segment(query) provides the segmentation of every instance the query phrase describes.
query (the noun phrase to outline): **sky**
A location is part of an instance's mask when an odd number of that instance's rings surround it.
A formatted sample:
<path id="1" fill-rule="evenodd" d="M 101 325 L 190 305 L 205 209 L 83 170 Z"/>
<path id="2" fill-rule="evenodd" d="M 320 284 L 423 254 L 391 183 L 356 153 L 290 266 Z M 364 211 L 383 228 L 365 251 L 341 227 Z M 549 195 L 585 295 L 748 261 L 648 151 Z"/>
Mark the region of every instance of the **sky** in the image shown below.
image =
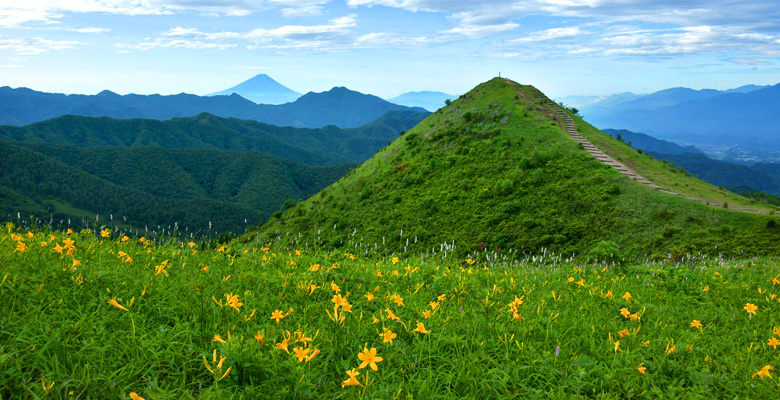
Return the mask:
<path id="1" fill-rule="evenodd" d="M 201 95 L 223 90 L 263 72 L 297 92 L 324 91 L 338 85 L 388 98 L 410 91 L 432 90 L 458 95 L 498 75 L 538 87 L 549 96 L 602 95 L 624 92 L 647 93 L 671 87 L 727 89 L 747 84 L 766 85 L 780 83 L 780 6 L 773 0 L 381 0 L 0 0 L 0 86 L 24 87 L 47 92 L 93 94 L 107 89 L 118 93 L 159 94 L 192 93 Z"/>

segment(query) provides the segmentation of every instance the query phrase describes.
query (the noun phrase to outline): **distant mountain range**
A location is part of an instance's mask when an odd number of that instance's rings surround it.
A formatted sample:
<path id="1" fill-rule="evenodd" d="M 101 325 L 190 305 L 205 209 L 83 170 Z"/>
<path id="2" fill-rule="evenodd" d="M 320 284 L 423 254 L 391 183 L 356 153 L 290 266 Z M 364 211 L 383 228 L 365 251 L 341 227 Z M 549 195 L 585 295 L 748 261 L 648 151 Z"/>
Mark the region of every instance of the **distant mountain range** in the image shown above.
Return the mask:
<path id="1" fill-rule="evenodd" d="M 229 96 L 234 93 L 254 102 L 260 104 L 282 104 L 292 102 L 299 98 L 301 94 L 290 89 L 284 86 L 265 74 L 259 74 L 229 89 L 209 94 L 206 96 L 221 96 L 219 95 Z"/>
<path id="2" fill-rule="evenodd" d="M 408 92 L 387 100 L 393 103 L 413 107 L 420 107 L 432 112 L 434 112 L 440 108 L 445 107 L 445 100 L 455 100 L 458 96 L 448 94 L 440 92 L 428 91 L 413 92 Z"/>
<path id="3" fill-rule="evenodd" d="M 394 104 L 372 95 L 367 95 L 341 87 L 337 87 L 325 92 L 317 93 L 310 92 L 291 103 L 276 105 L 256 104 L 238 95 L 205 97 L 188 94 L 181 94 L 168 96 L 131 94 L 122 96 L 109 91 L 104 91 L 96 95 L 68 95 L 39 92 L 25 88 L 0 87 L 0 125 L 11 125 L 20 126 L 64 115 L 76 115 L 89 117 L 132 118 L 141 118 L 163 120 L 182 117 L 191 117 L 204 112 L 218 116 L 254 120 L 280 126 L 315 128 L 333 125 L 343 128 L 357 127 L 372 122 L 390 110 L 404 110 L 427 114 L 425 109 Z"/>
<path id="4" fill-rule="evenodd" d="M 780 109 L 780 84 L 772 86 L 748 85 L 726 91 L 673 88 L 646 95 L 624 93 L 593 101 L 586 98 L 578 99 L 586 103 L 578 105 L 575 98 L 561 98 L 562 102 L 569 101 L 571 105 L 577 106 L 586 120 L 598 127 L 641 131 L 654 137 L 678 142 L 699 143 L 747 149 L 754 152 L 765 152 L 769 149 L 780 149 L 780 120 L 777 116 Z"/>
<path id="5" fill-rule="evenodd" d="M 652 109 L 661 106 L 669 106 L 692 100 L 702 100 L 722 94 L 735 93 L 746 93 L 771 87 L 748 84 L 733 89 L 723 90 L 706 89 L 698 90 L 682 87 L 670 88 L 648 94 L 638 94 L 626 92 L 604 96 L 586 96 L 580 95 L 561 97 L 555 100 L 584 110 L 597 112 L 601 109 L 617 110 L 624 109 Z"/>
<path id="6" fill-rule="evenodd" d="M 777 116 L 780 109 L 780 84 L 748 93 L 727 93 L 700 100 L 692 100 L 647 110 L 627 110 L 607 118 L 608 124 L 643 131 L 661 138 L 675 139 L 679 140 L 689 138 L 716 142 L 743 141 L 748 140 L 780 144 L 780 120 Z"/>

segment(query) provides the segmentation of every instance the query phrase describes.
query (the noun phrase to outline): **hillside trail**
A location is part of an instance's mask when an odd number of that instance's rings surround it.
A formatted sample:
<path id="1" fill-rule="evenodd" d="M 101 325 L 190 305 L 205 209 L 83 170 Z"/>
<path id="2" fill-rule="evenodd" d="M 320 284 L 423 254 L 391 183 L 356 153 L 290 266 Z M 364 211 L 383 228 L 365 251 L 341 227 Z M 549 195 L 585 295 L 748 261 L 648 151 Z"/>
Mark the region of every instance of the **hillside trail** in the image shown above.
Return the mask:
<path id="1" fill-rule="evenodd" d="M 549 106 L 558 117 L 559 121 L 563 121 L 562 127 L 571 138 L 582 145 L 587 152 L 599 161 L 614 168 L 622 174 L 633 179 L 642 184 L 669 194 L 684 197 L 690 200 L 715 207 L 723 207 L 721 205 L 673 191 L 656 184 L 632 170 L 621 162 L 617 161 L 598 148 L 577 132 L 573 119 L 556 103 L 545 97 L 539 90 L 532 86 L 527 85 L 534 93 L 538 100 Z M 513 86 L 518 93 L 533 103 L 538 103 L 528 99 L 515 82 L 505 78 L 504 80 Z M 733 210 L 761 214 L 768 214 L 768 212 L 738 208 L 729 208 Z"/>

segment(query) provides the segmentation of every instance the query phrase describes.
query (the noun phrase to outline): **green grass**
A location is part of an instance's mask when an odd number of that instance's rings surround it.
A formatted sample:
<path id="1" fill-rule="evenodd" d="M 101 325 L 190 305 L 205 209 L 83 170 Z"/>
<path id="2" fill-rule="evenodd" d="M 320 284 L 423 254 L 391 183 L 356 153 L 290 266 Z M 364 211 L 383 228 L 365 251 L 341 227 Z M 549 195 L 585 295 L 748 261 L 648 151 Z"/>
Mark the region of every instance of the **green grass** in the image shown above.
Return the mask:
<path id="1" fill-rule="evenodd" d="M 625 265 L 574 263 L 552 254 L 503 259 L 503 255 L 482 252 L 471 255 L 471 261 L 442 254 L 381 256 L 376 253 L 362 256 L 295 247 L 234 243 L 212 248 L 173 241 L 163 244 L 146 244 L 85 231 L 71 234 L 43 229 L 29 232 L 9 227 L 0 236 L 0 398 L 35 399 L 129 398 L 131 391 L 147 399 L 310 398 L 632 398 L 772 398 L 780 388 L 776 370 L 769 379 L 753 375 L 767 365 L 780 366 L 780 350 L 766 344 L 776 336 L 780 268 L 777 258 L 734 260 L 702 258 L 679 264 L 646 263 Z M 335 285 L 352 306 L 342 322 L 333 321 Z M 313 338 L 308 344 L 290 344 L 289 353 L 276 347 L 288 330 Z M 376 347 L 380 361 L 376 372 L 360 367 L 359 352 Z M 299 362 L 293 349 L 307 347 L 320 352 L 308 362 Z M 360 386 L 341 387 L 350 369 L 358 369 Z M 71 256 L 57 253 L 54 246 L 64 246 L 72 239 L 74 252 Z M 381 335 L 387 328 L 397 335 L 392 344 L 384 343 Z M 226 305 L 227 295 L 238 295 L 239 311 Z M 752 318 L 744 308 L 748 302 L 759 307 Z M 225 361 L 213 374 L 212 356 Z M 275 309 L 287 315 L 277 322 L 270 318 Z M 419 321 L 429 333 L 414 332 Z M 129 311 L 108 304 L 112 298 Z M 695 320 L 702 322 L 701 329 L 689 326 Z M 22 241 L 28 247 L 22 252 L 16 250 Z M 388 309 L 400 319 L 390 319 Z M 226 342 L 213 341 L 217 334 Z"/>
<path id="2" fill-rule="evenodd" d="M 76 207 L 69 203 L 62 201 L 58 199 L 49 199 L 45 201 L 47 201 L 54 206 L 56 212 L 80 218 L 85 218 L 91 220 L 95 220 L 96 214 L 87 210 Z"/>

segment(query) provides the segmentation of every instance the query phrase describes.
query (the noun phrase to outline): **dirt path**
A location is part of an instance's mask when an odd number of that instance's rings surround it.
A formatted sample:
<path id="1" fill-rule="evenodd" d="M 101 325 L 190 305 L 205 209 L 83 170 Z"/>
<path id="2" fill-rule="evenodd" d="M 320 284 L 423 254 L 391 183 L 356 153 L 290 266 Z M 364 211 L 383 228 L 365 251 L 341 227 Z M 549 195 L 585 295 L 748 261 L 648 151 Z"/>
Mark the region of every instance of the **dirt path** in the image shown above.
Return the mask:
<path id="1" fill-rule="evenodd" d="M 716 207 L 722 207 L 722 205 L 685 195 L 660 186 L 645 178 L 620 162 L 615 160 L 598 148 L 577 132 L 573 119 L 556 103 L 546 98 L 539 90 L 532 86 L 526 86 L 531 89 L 542 104 L 546 103 L 558 116 L 563 122 L 564 129 L 571 138 L 582 145 L 586 151 L 599 161 L 614 168 L 624 175 L 636 180 L 636 181 L 645 185 L 669 194 L 674 195 L 681 196 L 694 201 Z M 769 214 L 768 212 L 737 208 L 729 208 L 738 211 L 763 214 Z M 517 83 L 507 79 L 504 79 L 509 83 L 514 85 L 519 94 L 528 99 L 520 90 Z"/>

